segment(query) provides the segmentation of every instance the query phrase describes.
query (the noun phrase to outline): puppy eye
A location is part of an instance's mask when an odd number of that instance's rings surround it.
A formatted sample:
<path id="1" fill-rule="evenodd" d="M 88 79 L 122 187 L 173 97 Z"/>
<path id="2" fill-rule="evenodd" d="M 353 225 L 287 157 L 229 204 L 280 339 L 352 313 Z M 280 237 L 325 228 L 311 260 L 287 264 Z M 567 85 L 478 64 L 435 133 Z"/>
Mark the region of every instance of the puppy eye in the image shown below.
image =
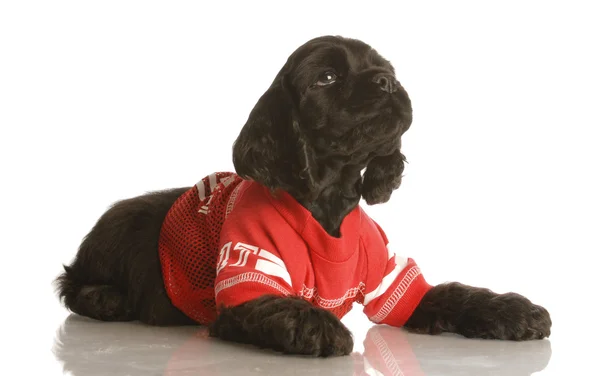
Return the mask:
<path id="1" fill-rule="evenodd" d="M 316 81 L 316 85 L 321 86 L 326 86 L 335 83 L 338 77 L 334 72 L 329 71 L 320 75 L 317 82 Z"/>

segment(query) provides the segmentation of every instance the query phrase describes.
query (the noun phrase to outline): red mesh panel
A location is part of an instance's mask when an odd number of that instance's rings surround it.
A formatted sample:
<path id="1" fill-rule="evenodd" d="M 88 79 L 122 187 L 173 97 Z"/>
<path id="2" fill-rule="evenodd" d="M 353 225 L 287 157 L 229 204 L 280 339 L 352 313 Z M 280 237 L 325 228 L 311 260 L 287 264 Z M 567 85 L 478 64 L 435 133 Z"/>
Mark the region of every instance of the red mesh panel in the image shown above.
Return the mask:
<path id="1" fill-rule="evenodd" d="M 202 324 L 211 323 L 216 317 L 214 287 L 220 232 L 228 210 L 228 203 L 230 211 L 235 197 L 231 197 L 233 192 L 243 180 L 234 173 L 215 173 L 212 178 L 207 176 L 196 186 L 184 193 L 172 206 L 163 223 L 159 244 L 159 253 L 166 290 L 173 304 L 191 318 Z M 202 187 L 206 196 L 202 200 L 199 196 L 199 189 L 202 193 Z M 211 193 L 211 179 L 214 187 Z"/>
<path id="2" fill-rule="evenodd" d="M 173 304 L 190 318 L 202 324 L 212 323 L 216 318 L 215 293 L 214 288 L 221 230 L 226 217 L 233 208 L 242 179 L 234 173 L 220 172 L 206 177 L 202 181 L 179 197 L 169 211 L 163 223 L 159 243 L 159 254 L 166 291 Z M 356 300 L 353 295 L 336 307 L 328 306 L 324 308 L 341 318 L 349 311 Z M 315 305 L 319 306 L 312 295 L 306 299 Z M 299 284 L 304 281 L 295 281 Z"/>

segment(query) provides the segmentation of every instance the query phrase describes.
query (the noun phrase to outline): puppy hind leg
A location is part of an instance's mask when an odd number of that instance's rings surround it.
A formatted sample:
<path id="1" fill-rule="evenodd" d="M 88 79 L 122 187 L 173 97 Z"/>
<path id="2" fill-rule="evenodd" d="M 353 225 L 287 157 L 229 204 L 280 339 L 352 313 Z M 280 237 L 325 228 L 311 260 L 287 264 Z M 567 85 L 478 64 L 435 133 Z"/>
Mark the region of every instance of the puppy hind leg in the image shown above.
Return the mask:
<path id="1" fill-rule="evenodd" d="M 57 278 L 56 282 L 59 295 L 66 307 L 73 312 L 80 315 L 103 321 L 130 321 L 135 319 L 132 313 L 127 307 L 127 296 L 114 286 L 108 285 L 102 285 L 86 284 L 75 277 L 70 267 L 65 266 L 65 272 Z"/>

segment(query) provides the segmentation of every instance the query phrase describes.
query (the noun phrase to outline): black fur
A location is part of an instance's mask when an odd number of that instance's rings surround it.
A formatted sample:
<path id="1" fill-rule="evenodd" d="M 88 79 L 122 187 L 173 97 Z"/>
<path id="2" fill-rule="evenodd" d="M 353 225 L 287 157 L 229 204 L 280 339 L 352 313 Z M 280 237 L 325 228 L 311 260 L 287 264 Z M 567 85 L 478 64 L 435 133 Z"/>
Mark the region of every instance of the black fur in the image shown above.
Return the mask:
<path id="1" fill-rule="evenodd" d="M 276 191 L 282 189 L 288 192 L 307 208 L 329 234 L 338 237 L 341 221 L 358 203 L 361 197 L 369 204 L 385 203 L 401 182 L 405 159 L 400 150 L 402 135 L 412 123 L 412 110 L 409 97 L 396 78 L 392 65 L 364 42 L 338 37 L 323 37 L 309 41 L 294 52 L 254 108 L 234 145 L 233 157 L 236 173 L 248 179 L 252 179 Z M 187 188 L 152 193 L 119 202 L 104 214 L 84 240 L 74 261 L 57 280 L 59 294 L 65 305 L 75 313 L 106 321 L 138 320 L 153 325 L 182 325 L 194 323 L 171 304 L 164 288 L 158 255 L 158 240 L 162 222 L 170 206 Z M 342 323 L 330 313 L 299 299 L 268 296 L 234 307 L 221 307 L 220 315 L 211 327 L 211 335 L 228 340 L 249 343 L 290 353 L 324 356 L 348 354 L 352 349 L 352 337 Z M 406 325 L 414 331 L 435 334 L 445 331 L 456 332 L 471 337 L 522 340 L 549 336 L 551 323 L 548 312 L 518 294 L 498 295 L 488 290 L 455 284 L 437 286 L 427 294 Z M 330 82 L 334 73 L 338 80 Z"/>
<path id="2" fill-rule="evenodd" d="M 226 308 L 222 307 L 216 321 L 210 326 L 210 335 L 227 340 L 252 344 L 265 348 L 273 349 L 284 353 L 310 355 L 323 357 L 349 354 L 353 348 L 353 339 L 349 330 L 330 312 L 313 306 L 303 299 L 291 297 L 264 296 L 238 306 Z"/>
<path id="3" fill-rule="evenodd" d="M 284 189 L 311 211 L 313 215 L 330 234 L 337 236 L 341 221 L 358 203 L 363 196 L 369 204 L 385 202 L 400 184 L 404 158 L 400 152 L 400 137 L 409 128 L 412 121 L 412 110 L 409 96 L 396 80 L 393 67 L 368 45 L 360 41 L 335 37 L 322 37 L 310 41 L 296 50 L 289 58 L 270 87 L 257 103 L 234 145 L 233 158 L 236 171 L 245 178 L 254 180 L 274 190 Z M 327 72 L 333 72 L 339 77 L 335 83 L 324 86 L 317 85 L 320 76 Z M 395 87 L 393 93 L 381 89 L 381 82 L 382 76 Z M 361 172 L 365 167 L 364 182 Z"/>
<path id="4" fill-rule="evenodd" d="M 436 286 L 425 295 L 420 304 L 406 324 L 406 328 L 419 333 L 434 334 L 449 332 L 457 333 L 469 338 L 479 338 L 513 340 L 519 341 L 524 340 L 540 339 L 550 336 L 552 323 L 548 311 L 542 307 L 534 304 L 526 298 L 516 293 L 497 294 L 488 289 L 469 286 L 455 282 Z"/>
<path id="5" fill-rule="evenodd" d="M 65 266 L 65 271 L 56 281 L 59 295 L 66 307 L 78 314 L 105 321 L 118 321 L 139 320 L 150 325 L 174 325 L 193 324 L 195 323 L 171 304 L 164 287 L 158 254 L 158 239 L 163 220 L 172 204 L 188 188 L 183 188 L 151 193 L 118 202 L 105 213 L 84 239 L 74 260 L 70 266 Z"/>

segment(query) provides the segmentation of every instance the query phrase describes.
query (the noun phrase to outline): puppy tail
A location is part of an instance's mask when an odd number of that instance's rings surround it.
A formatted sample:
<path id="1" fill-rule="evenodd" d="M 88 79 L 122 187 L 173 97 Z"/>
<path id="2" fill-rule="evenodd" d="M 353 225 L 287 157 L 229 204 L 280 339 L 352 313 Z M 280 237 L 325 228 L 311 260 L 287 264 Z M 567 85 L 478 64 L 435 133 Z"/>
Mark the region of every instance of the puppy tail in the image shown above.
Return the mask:
<path id="1" fill-rule="evenodd" d="M 128 307 L 127 296 L 114 286 L 108 285 L 86 284 L 80 277 L 79 279 L 72 267 L 64 266 L 65 272 L 58 277 L 55 281 L 58 295 L 63 304 L 71 311 L 77 314 L 104 321 L 129 321 L 134 319 L 133 313 Z"/>
<path id="2" fill-rule="evenodd" d="M 55 288 L 61 302 L 68 308 L 72 307 L 82 287 L 82 284 L 78 282 L 71 267 L 63 265 L 65 271 L 54 281 Z"/>

